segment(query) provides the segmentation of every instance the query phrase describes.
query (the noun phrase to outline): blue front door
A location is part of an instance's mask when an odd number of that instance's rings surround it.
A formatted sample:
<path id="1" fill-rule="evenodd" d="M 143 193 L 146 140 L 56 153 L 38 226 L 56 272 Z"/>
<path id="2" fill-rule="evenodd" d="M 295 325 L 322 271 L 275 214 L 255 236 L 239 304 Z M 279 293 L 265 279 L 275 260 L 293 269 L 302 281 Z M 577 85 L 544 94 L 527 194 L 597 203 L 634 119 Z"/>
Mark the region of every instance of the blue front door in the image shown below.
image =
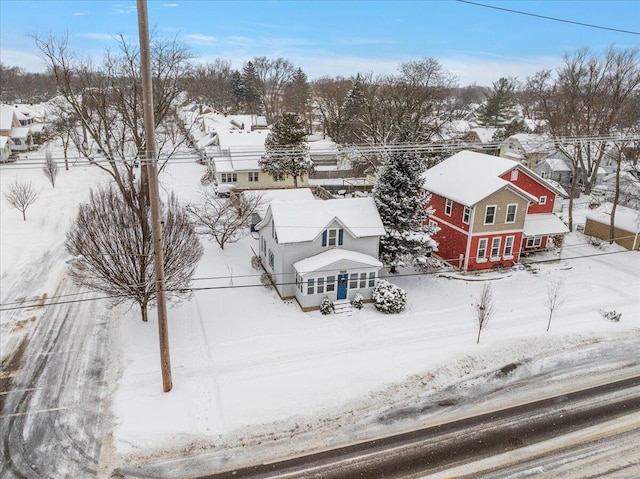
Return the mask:
<path id="1" fill-rule="evenodd" d="M 347 282 L 348 274 L 339 274 L 338 277 L 337 300 L 341 300 L 346 299 L 347 295 Z"/>

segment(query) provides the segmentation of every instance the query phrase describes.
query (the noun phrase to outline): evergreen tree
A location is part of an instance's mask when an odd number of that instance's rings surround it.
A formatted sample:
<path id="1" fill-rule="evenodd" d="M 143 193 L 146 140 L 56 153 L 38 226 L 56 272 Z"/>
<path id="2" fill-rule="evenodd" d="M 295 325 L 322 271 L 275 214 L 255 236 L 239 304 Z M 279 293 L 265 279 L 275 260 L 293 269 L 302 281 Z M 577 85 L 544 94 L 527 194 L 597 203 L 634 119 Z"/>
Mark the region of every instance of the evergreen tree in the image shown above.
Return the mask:
<path id="1" fill-rule="evenodd" d="M 266 154 L 259 162 L 261 169 L 275 179 L 280 180 L 289 175 L 294 178 L 294 187 L 298 187 L 298 179 L 312 172 L 314 168 L 308 153 L 308 147 L 305 141 L 306 133 L 304 124 L 296 114 L 290 113 L 284 113 L 273 126 L 265 141 Z"/>
<path id="2" fill-rule="evenodd" d="M 285 86 L 284 97 L 284 104 L 286 111 L 299 114 L 303 116 L 306 114 L 310 96 L 310 87 L 306 75 L 301 68 L 298 68 L 294 74 L 290 82 Z"/>
<path id="3" fill-rule="evenodd" d="M 366 102 L 365 93 L 365 89 L 361 75 L 357 74 L 353 80 L 352 85 L 347 94 L 344 102 L 342 106 L 342 116 L 349 127 L 345 133 L 345 141 L 355 143 L 359 141 L 361 137 L 362 123 L 362 113 L 365 107 Z"/>
<path id="4" fill-rule="evenodd" d="M 437 244 L 431 239 L 431 235 L 435 232 L 434 228 L 428 225 L 428 218 L 434 211 L 428 204 L 431 196 L 425 193 L 423 189 L 424 180 L 423 175 L 425 169 L 424 164 L 420 158 L 410 153 L 397 152 L 393 154 L 380 169 L 373 193 L 377 208 L 387 233 L 380 241 L 380 258 L 383 263 L 390 267 L 390 273 L 396 273 L 396 267 L 406 260 L 414 260 L 427 254 L 434 250 Z"/>
<path id="5" fill-rule="evenodd" d="M 241 91 L 242 107 L 246 114 L 258 114 L 262 113 L 263 109 L 261 98 L 262 83 L 257 74 L 255 67 L 252 62 L 248 61 L 243 68 Z"/>
<path id="6" fill-rule="evenodd" d="M 480 125 L 488 127 L 499 127 L 507 125 L 513 118 L 515 111 L 515 96 L 516 80 L 512 78 L 504 78 L 504 77 L 494 82 L 490 92 L 482 106 L 479 109 L 479 114 L 478 121 Z"/>

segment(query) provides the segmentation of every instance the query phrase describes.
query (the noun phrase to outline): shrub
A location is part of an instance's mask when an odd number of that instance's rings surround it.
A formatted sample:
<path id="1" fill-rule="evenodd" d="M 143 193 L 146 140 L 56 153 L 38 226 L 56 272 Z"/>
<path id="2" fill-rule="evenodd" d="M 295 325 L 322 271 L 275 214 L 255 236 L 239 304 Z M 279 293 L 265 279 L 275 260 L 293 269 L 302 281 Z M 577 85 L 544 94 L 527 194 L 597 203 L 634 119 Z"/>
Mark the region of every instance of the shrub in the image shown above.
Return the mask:
<path id="1" fill-rule="evenodd" d="M 622 314 L 623 313 L 619 313 L 614 310 L 607 311 L 601 310 L 600 313 L 604 318 L 613 322 L 619 322 Z"/>
<path id="2" fill-rule="evenodd" d="M 360 293 L 356 293 L 354 297 L 352 302 L 352 306 L 356 309 L 360 310 L 363 306 L 363 302 L 364 298 L 362 294 Z"/>
<path id="3" fill-rule="evenodd" d="M 320 311 L 323 315 L 327 315 L 331 313 L 333 308 L 333 305 L 330 299 L 326 296 L 321 300 L 320 307 Z"/>
<path id="4" fill-rule="evenodd" d="M 381 312 L 389 314 L 402 312 L 406 305 L 406 300 L 407 296 L 404 290 L 385 280 L 379 280 L 373 290 L 372 296 L 376 307 Z"/>
<path id="5" fill-rule="evenodd" d="M 251 265 L 254 269 L 258 270 L 262 270 L 263 269 L 262 262 L 260 257 L 256 255 L 253 255 L 251 259 Z"/>
<path id="6" fill-rule="evenodd" d="M 214 176 L 211 170 L 207 170 L 207 172 L 201 177 L 200 181 L 203 186 L 207 186 L 214 182 Z"/>
<path id="7" fill-rule="evenodd" d="M 269 289 L 273 289 L 273 284 L 272 280 L 270 276 L 267 272 L 263 272 L 260 278 L 261 284 L 266 287 L 265 288 Z"/>

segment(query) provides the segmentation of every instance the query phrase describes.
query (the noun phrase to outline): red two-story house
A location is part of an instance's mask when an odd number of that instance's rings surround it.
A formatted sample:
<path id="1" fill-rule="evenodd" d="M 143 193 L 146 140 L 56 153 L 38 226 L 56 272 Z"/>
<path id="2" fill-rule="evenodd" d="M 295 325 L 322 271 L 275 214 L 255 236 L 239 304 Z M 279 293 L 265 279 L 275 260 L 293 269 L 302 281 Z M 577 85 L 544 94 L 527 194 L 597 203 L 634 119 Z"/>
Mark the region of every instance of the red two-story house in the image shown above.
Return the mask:
<path id="1" fill-rule="evenodd" d="M 570 230 L 553 212 L 556 196 L 564 193 L 519 163 L 508 159 L 469 151 L 461 151 L 425 172 L 424 189 L 432 195 L 429 205 L 434 207 L 435 212 L 428 220 L 436 223 L 440 230 L 432 237 L 438 242 L 438 256 L 454 266 L 466 271 L 485 269 L 512 265 L 518 262 L 523 251 L 538 251 L 546 248 L 550 237 L 565 234 Z"/>

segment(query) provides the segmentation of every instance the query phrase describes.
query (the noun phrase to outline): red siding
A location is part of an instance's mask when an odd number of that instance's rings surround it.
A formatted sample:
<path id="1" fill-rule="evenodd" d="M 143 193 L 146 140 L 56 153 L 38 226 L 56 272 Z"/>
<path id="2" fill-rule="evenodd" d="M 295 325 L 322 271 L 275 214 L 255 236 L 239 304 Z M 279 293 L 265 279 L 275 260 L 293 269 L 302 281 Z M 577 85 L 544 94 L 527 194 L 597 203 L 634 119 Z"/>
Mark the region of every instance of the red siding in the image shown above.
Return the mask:
<path id="1" fill-rule="evenodd" d="M 485 235 L 475 236 L 471 238 L 471 247 L 469 253 L 468 271 L 487 269 L 494 268 L 502 266 L 507 267 L 511 266 L 519 261 L 522 242 L 522 233 L 509 233 L 505 234 L 496 232 Z M 481 239 L 487 239 L 487 243 L 486 262 L 477 262 L 478 245 Z M 496 237 L 500 237 L 499 259 L 494 261 L 490 259 L 490 254 L 492 243 L 492 239 Z M 504 259 L 505 238 L 509 236 L 514 236 L 512 259 Z"/>
<path id="2" fill-rule="evenodd" d="M 469 231 L 469 225 L 463 223 L 464 206 L 455 202 L 452 202 L 452 211 L 450 216 L 445 214 L 446 208 L 446 199 L 439 195 L 433 193 L 429 205 L 435 209 L 434 219 L 437 217 L 466 231 Z"/>
<path id="3" fill-rule="evenodd" d="M 553 208 L 556 196 L 554 192 L 529 175 L 522 169 L 518 169 L 518 178 L 514 181 L 511 180 L 511 171 L 501 176 L 501 178 L 514 184 L 537 198 L 543 196 L 547 197 L 545 205 L 537 204 L 530 204 L 528 211 L 529 214 L 544 213 L 549 213 L 553 212 Z"/>
<path id="4" fill-rule="evenodd" d="M 464 267 L 464 263 L 460 264 L 458 260 L 460 254 L 465 255 L 467 240 L 468 235 L 454 229 L 435 218 L 434 221 L 438 222 L 438 226 L 442 229 L 432 237 L 438 242 L 438 256 L 452 265 L 456 267 Z"/>

